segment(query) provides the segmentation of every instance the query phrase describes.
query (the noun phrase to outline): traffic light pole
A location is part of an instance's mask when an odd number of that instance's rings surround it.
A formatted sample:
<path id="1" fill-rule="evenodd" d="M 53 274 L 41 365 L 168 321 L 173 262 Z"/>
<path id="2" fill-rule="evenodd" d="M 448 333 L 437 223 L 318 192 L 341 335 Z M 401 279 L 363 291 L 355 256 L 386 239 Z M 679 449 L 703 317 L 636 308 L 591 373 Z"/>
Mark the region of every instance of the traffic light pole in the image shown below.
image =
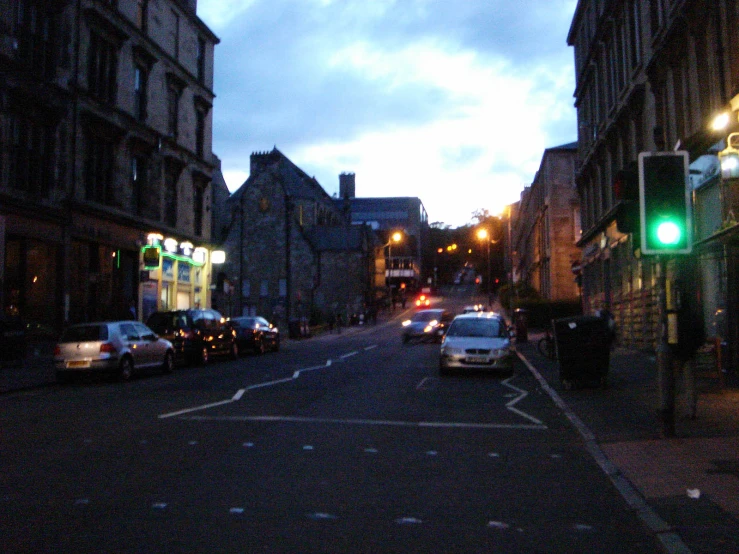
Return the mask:
<path id="1" fill-rule="evenodd" d="M 659 412 L 662 424 L 662 432 L 665 437 L 675 437 L 675 383 L 672 365 L 672 356 L 668 341 L 668 317 L 666 271 L 667 265 L 663 257 L 659 255 L 657 259 L 658 277 L 660 336 L 656 351 L 657 357 L 657 368 L 659 403 Z"/>

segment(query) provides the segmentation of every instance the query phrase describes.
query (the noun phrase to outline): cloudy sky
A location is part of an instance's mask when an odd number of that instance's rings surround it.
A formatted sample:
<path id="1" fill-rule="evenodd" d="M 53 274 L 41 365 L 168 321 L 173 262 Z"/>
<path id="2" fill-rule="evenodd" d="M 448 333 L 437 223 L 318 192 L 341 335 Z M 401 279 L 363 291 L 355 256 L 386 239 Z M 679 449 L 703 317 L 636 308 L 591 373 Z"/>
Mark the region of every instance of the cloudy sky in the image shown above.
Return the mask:
<path id="1" fill-rule="evenodd" d="M 329 194 L 337 193 L 340 172 L 355 172 L 358 197 L 419 196 L 431 220 L 456 227 L 469 223 L 475 210 L 500 211 L 504 205 L 517 201 L 524 186 L 532 182 L 545 148 L 576 141 L 576 116 L 573 104 L 574 80 L 573 50 L 565 43 L 577 0 L 198 0 L 198 16 L 222 39 L 215 52 L 214 152 L 221 158 L 225 179 L 232 192 L 249 176 L 249 154 L 277 148 L 308 174 L 314 176 Z"/>

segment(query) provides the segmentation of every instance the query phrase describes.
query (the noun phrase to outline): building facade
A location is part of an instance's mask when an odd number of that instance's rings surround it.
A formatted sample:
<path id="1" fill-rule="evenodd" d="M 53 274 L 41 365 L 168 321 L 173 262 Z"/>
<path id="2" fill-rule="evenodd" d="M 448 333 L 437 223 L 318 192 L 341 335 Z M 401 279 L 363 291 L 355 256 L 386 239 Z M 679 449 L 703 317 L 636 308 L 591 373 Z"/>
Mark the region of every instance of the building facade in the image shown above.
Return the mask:
<path id="1" fill-rule="evenodd" d="M 384 245 L 382 259 L 378 264 L 378 268 L 381 273 L 377 279 L 378 288 L 384 287 L 396 291 L 403 288 L 409 291 L 414 291 L 425 285 L 422 281 L 422 276 L 428 272 L 424 266 L 424 252 L 427 248 L 429 233 L 429 222 L 428 215 L 421 200 L 415 197 L 356 197 L 355 173 L 342 173 L 340 177 L 339 199 L 335 199 L 336 206 L 343 210 L 348 205 L 352 223 L 368 225 L 377 232 Z M 397 232 L 401 233 L 400 240 L 394 241 L 392 235 Z"/>
<path id="2" fill-rule="evenodd" d="M 739 52 L 736 48 L 739 6 L 735 0 L 700 1 L 696 0 L 631 0 L 579 1 L 567 41 L 575 50 L 576 91 L 579 153 L 577 184 L 582 204 L 583 294 L 586 311 L 609 307 L 616 317 L 619 339 L 627 345 L 651 350 L 660 338 L 658 287 L 660 265 L 655 257 L 641 255 L 638 233 L 626 223 L 619 225 L 630 204 L 618 185 L 623 171 L 633 170 L 640 152 L 684 150 L 690 154 L 695 219 L 693 254 L 665 259 L 668 304 L 678 299 L 700 305 L 705 334 L 726 339 L 730 358 L 736 364 L 737 324 L 737 241 L 731 206 L 732 180 L 722 180 L 717 170 L 716 153 L 726 147 L 727 134 L 737 130 L 737 94 L 739 90 Z M 717 131 L 711 128 L 712 119 L 721 112 L 728 112 L 731 128 Z"/>
<path id="3" fill-rule="evenodd" d="M 283 326 L 294 319 L 323 319 L 340 314 L 346 318 L 354 313 L 359 313 L 371 298 L 372 280 L 375 272 L 373 237 L 370 229 L 363 225 L 352 225 L 347 210 L 337 205 L 314 178 L 308 176 L 275 147 L 272 151 L 251 154 L 250 177 L 229 198 L 230 222 L 223 245 L 227 260 L 223 268 L 222 283 L 216 299 L 220 311 L 228 315 L 259 314 Z"/>
<path id="4" fill-rule="evenodd" d="M 210 199 L 214 45 L 219 41 L 196 15 L 196 0 L 53 0 L 1 0 L 0 9 L 0 63 L 4 68 L 0 91 L 0 300 L 4 312 L 54 328 L 55 333 L 66 323 L 127 316 L 132 302 L 141 320 L 152 310 L 209 304 L 210 258 Z"/>
<path id="5" fill-rule="evenodd" d="M 518 281 L 524 282 L 539 292 L 543 298 L 554 301 L 579 301 L 579 288 L 572 269 L 579 264 L 580 250 L 577 245 L 581 235 L 579 207 L 579 200 L 575 183 L 575 169 L 577 154 L 577 142 L 545 149 L 539 169 L 532 184 L 524 189 L 512 220 L 512 234 L 511 238 L 517 266 L 515 272 Z"/>

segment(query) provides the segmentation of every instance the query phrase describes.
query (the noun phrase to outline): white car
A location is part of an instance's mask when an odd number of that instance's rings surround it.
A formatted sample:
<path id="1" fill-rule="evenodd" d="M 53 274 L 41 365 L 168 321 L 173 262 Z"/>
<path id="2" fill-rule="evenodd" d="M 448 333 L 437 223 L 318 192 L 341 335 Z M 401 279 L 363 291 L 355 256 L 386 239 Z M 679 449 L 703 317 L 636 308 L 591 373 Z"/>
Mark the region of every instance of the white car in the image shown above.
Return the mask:
<path id="1" fill-rule="evenodd" d="M 494 312 L 473 312 L 455 317 L 444 336 L 440 350 L 439 370 L 441 375 L 448 375 L 452 369 L 459 370 L 487 370 L 511 373 L 515 354 L 513 349 L 507 325 L 503 316 Z"/>

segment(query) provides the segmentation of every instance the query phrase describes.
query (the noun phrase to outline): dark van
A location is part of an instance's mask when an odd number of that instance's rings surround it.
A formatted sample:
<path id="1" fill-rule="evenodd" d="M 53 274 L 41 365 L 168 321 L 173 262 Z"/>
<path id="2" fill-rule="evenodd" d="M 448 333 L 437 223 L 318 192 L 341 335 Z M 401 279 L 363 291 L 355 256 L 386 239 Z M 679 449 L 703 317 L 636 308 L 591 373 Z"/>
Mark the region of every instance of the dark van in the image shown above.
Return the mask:
<path id="1" fill-rule="evenodd" d="M 228 356 L 238 359 L 239 349 L 234 330 L 226 321 L 219 312 L 209 309 L 188 309 L 153 313 L 145 323 L 160 336 L 168 340 L 173 344 L 175 351 L 175 358 L 178 363 L 206 365 L 212 356 Z"/>

